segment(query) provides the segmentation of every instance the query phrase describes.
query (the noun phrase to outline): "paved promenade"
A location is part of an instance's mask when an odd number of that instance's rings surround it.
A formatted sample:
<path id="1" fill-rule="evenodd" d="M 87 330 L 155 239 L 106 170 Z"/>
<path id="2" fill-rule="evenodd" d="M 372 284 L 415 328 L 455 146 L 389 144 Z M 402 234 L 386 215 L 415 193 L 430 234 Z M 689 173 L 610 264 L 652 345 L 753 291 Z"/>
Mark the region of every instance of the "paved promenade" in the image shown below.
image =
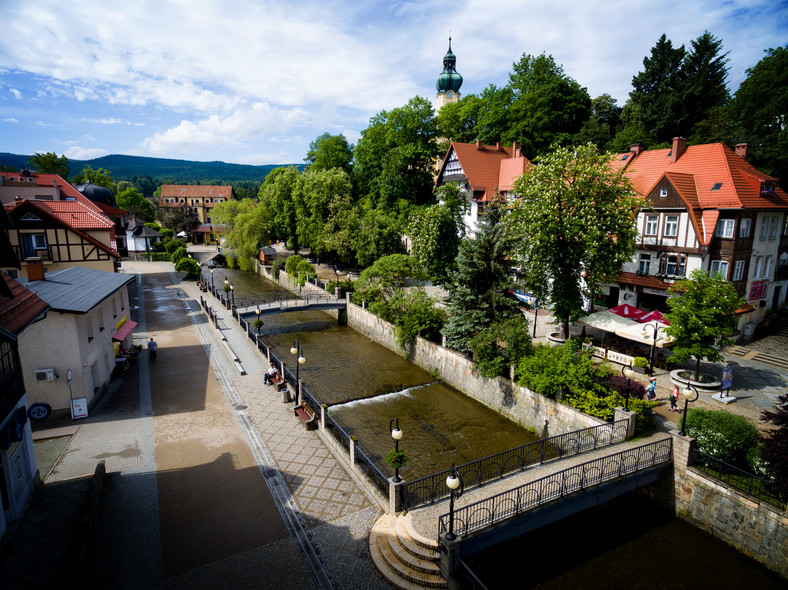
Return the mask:
<path id="1" fill-rule="evenodd" d="M 80 586 L 100 588 L 287 588 L 291 589 L 334 588 L 384 589 L 389 587 L 377 573 L 368 556 L 368 532 L 382 512 L 320 440 L 317 432 L 307 432 L 273 388 L 261 385 L 265 364 L 227 312 L 218 307 L 221 341 L 199 308 L 199 292 L 194 282 L 179 283 L 169 264 L 124 262 L 123 272 L 139 277 L 130 288 L 132 318 L 139 322 L 134 338 L 141 345 L 152 336 L 159 344 L 158 359 L 150 362 L 146 353 L 139 356 L 136 367 L 92 409 L 90 417 L 79 422 L 79 427 L 47 480 L 47 484 L 92 476 L 97 463 L 104 460 L 108 476 L 102 494 Z M 237 355 L 247 375 L 241 375 L 228 356 L 228 347 Z M 36 588 L 35 580 L 20 580 L 8 587 Z"/>

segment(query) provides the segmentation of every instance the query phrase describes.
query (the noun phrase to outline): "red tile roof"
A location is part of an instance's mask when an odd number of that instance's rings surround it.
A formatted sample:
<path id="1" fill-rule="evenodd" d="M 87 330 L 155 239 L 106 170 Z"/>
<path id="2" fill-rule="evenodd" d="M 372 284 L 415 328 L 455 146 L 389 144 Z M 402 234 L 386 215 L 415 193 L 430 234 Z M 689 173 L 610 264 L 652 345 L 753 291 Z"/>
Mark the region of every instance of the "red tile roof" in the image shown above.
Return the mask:
<path id="1" fill-rule="evenodd" d="M 783 189 L 777 188 L 773 197 L 761 196 L 760 189 L 762 181 L 777 181 L 772 177 L 762 173 L 724 144 L 715 143 L 689 146 L 674 163 L 671 155 L 672 149 L 645 150 L 636 156 L 630 153 L 626 161 L 621 161 L 622 153 L 614 160 L 613 165 L 618 168 L 623 162 L 637 192 L 644 196 L 650 193 L 663 176 L 669 173 L 669 178 L 681 179 L 675 173 L 693 176 L 696 202 L 687 204 L 705 209 L 732 209 L 749 208 L 764 209 L 788 207 L 788 193 Z M 689 182 L 683 178 L 682 183 L 685 189 L 689 189 Z M 718 189 L 712 188 L 719 183 Z"/>
<path id="2" fill-rule="evenodd" d="M 483 193 L 479 201 L 491 201 L 497 188 L 498 192 L 510 190 L 514 180 L 518 177 L 530 166 L 530 162 L 524 157 L 513 158 L 513 151 L 511 147 L 497 146 L 487 146 L 480 143 L 464 143 L 452 142 L 445 158 L 438 176 L 440 178 L 453 150 L 456 154 L 468 183 L 474 193 Z"/>
<path id="3" fill-rule="evenodd" d="M 49 305 L 45 301 L 38 297 L 35 292 L 31 291 L 4 272 L 0 271 L 0 281 L 4 281 L 10 289 L 13 297 L 0 296 L 0 329 L 16 338 L 25 328 L 49 309 Z"/>

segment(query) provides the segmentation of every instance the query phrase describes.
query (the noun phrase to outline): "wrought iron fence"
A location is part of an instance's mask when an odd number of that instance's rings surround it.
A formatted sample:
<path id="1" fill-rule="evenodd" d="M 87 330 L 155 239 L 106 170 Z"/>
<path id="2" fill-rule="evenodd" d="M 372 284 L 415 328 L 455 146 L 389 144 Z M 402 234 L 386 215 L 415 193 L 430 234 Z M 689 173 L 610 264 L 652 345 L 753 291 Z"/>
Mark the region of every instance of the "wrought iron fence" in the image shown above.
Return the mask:
<path id="1" fill-rule="evenodd" d="M 459 568 L 457 574 L 463 580 L 462 588 L 466 590 L 489 590 L 476 575 L 462 558 L 459 558 Z"/>
<path id="2" fill-rule="evenodd" d="M 386 499 L 389 494 L 389 482 L 387 477 L 374 463 L 370 458 L 368 454 L 362 447 L 361 442 L 355 441 L 355 462 L 364 472 L 369 480 L 376 486 L 378 490 L 382 492 Z"/>
<path id="3" fill-rule="evenodd" d="M 522 471 L 533 465 L 543 463 L 569 455 L 573 455 L 625 440 L 629 419 L 580 430 L 536 441 L 474 461 L 461 465 L 457 469 L 462 477 L 466 487 L 474 487 L 516 471 Z M 403 491 L 403 509 L 410 509 L 426 503 L 431 503 L 450 494 L 444 483 L 451 470 L 448 469 L 407 483 Z"/>
<path id="4" fill-rule="evenodd" d="M 786 502 L 774 488 L 769 481 L 723 461 L 696 448 L 693 455 L 693 465 L 704 472 L 736 488 L 782 509 L 786 509 Z"/>
<path id="5" fill-rule="evenodd" d="M 588 488 L 656 465 L 670 462 L 672 458 L 672 438 L 667 438 L 587 462 L 550 475 L 499 494 L 474 503 L 454 511 L 454 530 L 456 534 L 463 536 L 507 519 L 551 501 Z M 449 514 L 439 517 L 439 536 L 448 530 Z"/>

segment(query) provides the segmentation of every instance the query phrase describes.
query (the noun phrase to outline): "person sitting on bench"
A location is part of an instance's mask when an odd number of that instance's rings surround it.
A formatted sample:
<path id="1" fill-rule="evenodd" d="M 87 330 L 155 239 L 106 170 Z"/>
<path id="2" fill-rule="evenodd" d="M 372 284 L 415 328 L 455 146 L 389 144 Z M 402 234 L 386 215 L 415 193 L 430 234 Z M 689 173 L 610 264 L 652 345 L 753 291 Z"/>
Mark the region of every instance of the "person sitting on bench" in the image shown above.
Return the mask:
<path id="1" fill-rule="evenodd" d="M 264 385 L 271 384 L 276 380 L 277 376 L 277 372 L 273 363 L 271 363 L 269 368 L 264 375 L 263 381 Z"/>

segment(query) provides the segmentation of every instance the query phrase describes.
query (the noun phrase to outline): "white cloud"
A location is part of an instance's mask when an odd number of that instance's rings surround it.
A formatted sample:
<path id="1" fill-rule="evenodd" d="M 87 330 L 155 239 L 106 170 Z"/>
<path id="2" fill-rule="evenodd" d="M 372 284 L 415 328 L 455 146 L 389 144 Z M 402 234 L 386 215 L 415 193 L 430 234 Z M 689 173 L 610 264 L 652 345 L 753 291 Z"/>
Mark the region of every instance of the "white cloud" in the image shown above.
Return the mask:
<path id="1" fill-rule="evenodd" d="M 83 160 L 91 159 L 103 156 L 109 153 L 107 150 L 100 148 L 85 148 L 78 146 L 71 146 L 65 151 L 65 155 L 70 159 Z"/>
<path id="2" fill-rule="evenodd" d="M 19 123 L 19 120 L 15 118 L 11 117 L 10 118 L 6 118 L 2 120 L 5 122 L 10 123 Z"/>
<path id="3" fill-rule="evenodd" d="M 226 116 L 214 115 L 198 121 L 183 120 L 177 126 L 158 133 L 145 140 L 144 144 L 152 153 L 165 154 L 173 152 L 186 153 L 196 153 L 205 148 L 227 145 L 237 145 L 260 140 L 267 134 L 273 132 L 282 133 L 287 131 L 295 124 L 305 119 L 306 113 L 298 108 L 287 110 L 276 109 L 265 103 L 257 103 L 236 111 Z"/>
<path id="4" fill-rule="evenodd" d="M 22 98 L 22 94 L 18 89 L 12 88 L 8 90 L 16 99 L 20 99 Z"/>

